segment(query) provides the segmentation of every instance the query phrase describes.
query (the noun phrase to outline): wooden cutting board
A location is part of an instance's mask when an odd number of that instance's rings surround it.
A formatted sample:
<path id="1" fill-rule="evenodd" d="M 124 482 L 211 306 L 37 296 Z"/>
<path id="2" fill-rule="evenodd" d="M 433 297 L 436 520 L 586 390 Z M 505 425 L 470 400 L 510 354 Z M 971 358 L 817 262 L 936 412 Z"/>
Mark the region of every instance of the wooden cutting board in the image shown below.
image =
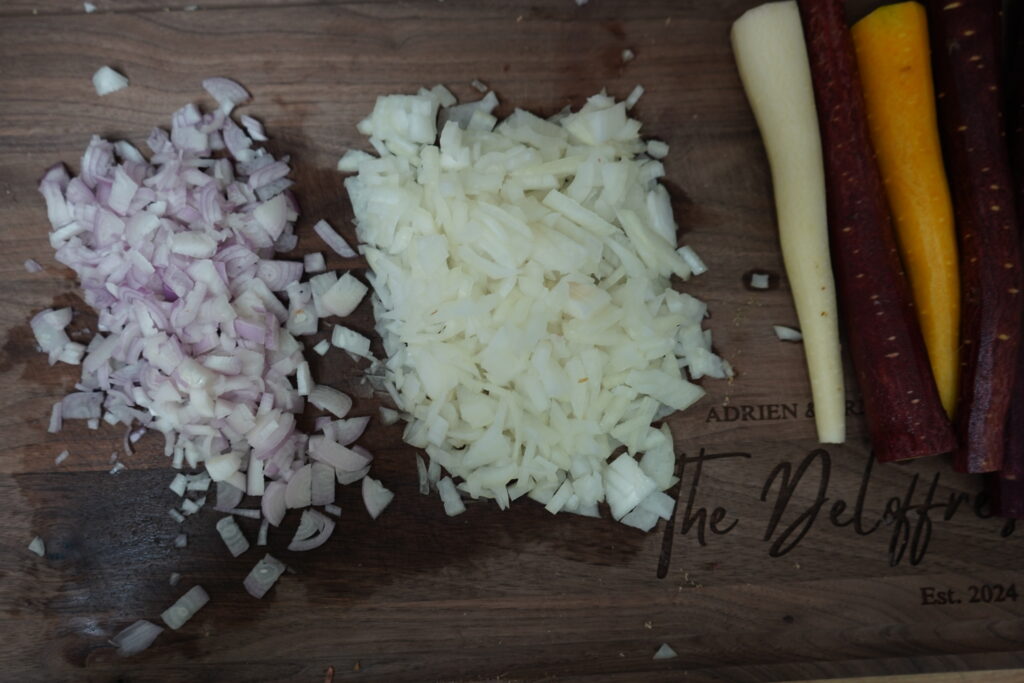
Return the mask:
<path id="1" fill-rule="evenodd" d="M 727 31 L 752 0 L 537 2 L 438 0 L 405 3 L 212 0 L 189 12 L 182 0 L 95 0 L 100 11 L 86 16 L 75 0 L 12 0 L 0 7 L 0 430 L 0 545 L 0 678 L 7 680 L 322 681 L 329 666 L 336 680 L 547 680 L 589 675 L 601 680 L 772 681 L 836 676 L 1018 667 L 1024 665 L 1024 531 L 989 515 L 980 478 L 952 474 L 947 458 L 885 466 L 871 464 L 856 386 L 849 380 L 849 443 L 821 449 L 815 441 L 801 345 L 777 342 L 772 324 L 797 324 L 777 244 L 766 161 L 731 58 Z M 146 437 L 120 474 L 107 474 L 124 433 L 72 425 L 56 436 L 45 432 L 50 406 L 77 381 L 76 367 L 52 366 L 35 350 L 27 320 L 46 306 L 73 305 L 78 329 L 94 324 L 68 272 L 50 255 L 45 211 L 34 185 L 43 170 L 59 159 L 76 164 L 91 134 L 141 141 L 177 107 L 205 98 L 199 81 L 212 74 L 236 77 L 256 96 L 246 111 L 265 121 L 274 153 L 291 155 L 302 210 L 300 251 L 323 250 L 310 226 L 325 217 L 351 238 L 351 212 L 334 162 L 350 146 L 363 144 L 354 128 L 378 95 L 444 83 L 463 98 L 474 94 L 469 81 L 479 78 L 497 91 L 505 114 L 517 105 L 548 115 L 604 88 L 622 98 L 639 82 L 648 90 L 636 109 L 647 134 L 671 144 L 667 179 L 684 241 L 701 253 L 712 269 L 684 287 L 710 304 L 715 347 L 738 369 L 736 381 L 706 381 L 707 397 L 685 414 L 671 417 L 682 477 L 675 520 L 647 535 L 604 520 L 551 515 L 527 501 L 504 513 L 489 504 L 472 504 L 460 518 L 446 519 L 438 500 L 417 494 L 413 450 L 402 444 L 400 427 L 373 426 L 364 441 L 378 456 L 375 473 L 398 495 L 383 517 L 371 523 L 354 488 L 340 490 L 340 526 L 327 546 L 305 555 L 284 551 L 296 519 L 271 536 L 270 550 L 293 569 L 262 602 L 248 597 L 240 583 L 261 552 L 230 559 L 215 534 L 212 510 L 176 525 L 165 512 L 176 502 L 160 438 Z M 204 585 L 213 599 L 189 624 L 131 660 L 118 658 L 106 639 L 137 618 L 152 619 L 194 583 Z M 357 396 L 356 414 L 375 414 L 378 401 L 360 390 L 357 366 L 337 352 L 316 363 L 320 378 Z M 89 78 L 104 63 L 129 75 L 131 88 L 99 99 Z M 747 288 L 751 270 L 773 275 L 768 292 Z M 37 533 L 47 541 L 44 560 L 27 553 L 26 545 Z M 373 322 L 365 305 L 352 326 L 369 334 Z M 663 642 L 680 654 L 669 662 L 651 660 Z M 365 264 L 330 257 L 329 266 L 361 270 Z M 46 270 L 28 275 L 21 263 L 31 256 Z M 180 530 L 188 533 L 188 549 L 171 546 Z M 66 448 L 72 455 L 58 467 L 53 457 Z M 876 3 L 854 2 L 852 17 Z M 170 572 L 182 573 L 178 588 L 167 584 Z M 257 523 L 239 520 L 251 538 Z"/>

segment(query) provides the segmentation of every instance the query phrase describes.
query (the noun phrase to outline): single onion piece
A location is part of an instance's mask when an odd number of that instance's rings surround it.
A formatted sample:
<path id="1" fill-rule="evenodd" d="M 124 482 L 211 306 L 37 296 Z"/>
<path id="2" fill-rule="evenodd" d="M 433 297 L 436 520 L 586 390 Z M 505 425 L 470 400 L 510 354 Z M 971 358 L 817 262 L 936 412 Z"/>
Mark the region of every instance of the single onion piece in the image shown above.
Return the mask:
<path id="1" fill-rule="evenodd" d="M 177 585 L 181 578 L 181 574 L 177 572 L 172 572 L 169 577 L 169 585 L 173 587 Z"/>
<path id="2" fill-rule="evenodd" d="M 169 486 L 169 487 L 174 493 L 180 497 L 184 496 L 188 483 L 188 478 L 183 474 L 179 473 L 174 476 Z"/>
<path id="3" fill-rule="evenodd" d="M 55 457 L 54 464 L 59 465 L 63 463 L 69 456 L 69 451 L 64 450 Z"/>
<path id="4" fill-rule="evenodd" d="M 249 549 L 249 542 L 244 536 L 233 516 L 228 515 L 219 520 L 216 525 L 216 530 L 221 537 L 225 545 L 233 557 L 237 557 Z"/>
<path id="5" fill-rule="evenodd" d="M 400 418 L 400 414 L 395 410 L 382 405 L 379 410 L 382 425 L 389 426 L 397 423 Z"/>
<path id="6" fill-rule="evenodd" d="M 339 420 L 332 423 L 332 433 L 333 439 L 343 446 L 347 446 L 353 443 L 361 437 L 365 431 L 370 421 L 370 416 L 360 416 L 351 418 Z"/>
<path id="7" fill-rule="evenodd" d="M 311 504 L 315 506 L 320 506 L 332 504 L 335 498 L 335 469 L 329 465 L 315 461 L 311 466 Z"/>
<path id="8" fill-rule="evenodd" d="M 465 511 L 465 506 L 457 489 L 453 481 L 450 477 L 444 477 L 437 482 L 437 490 L 444 506 L 444 510 L 448 516 L 455 516 Z"/>
<path id="9" fill-rule="evenodd" d="M 778 325 L 774 325 L 773 330 L 778 339 L 782 341 L 791 341 L 795 342 L 802 341 L 802 333 L 798 330 L 790 327 Z"/>
<path id="10" fill-rule="evenodd" d="M 257 599 L 261 599 L 277 581 L 284 572 L 286 567 L 281 561 L 268 554 L 253 567 L 246 577 L 243 584 L 247 592 Z"/>
<path id="11" fill-rule="evenodd" d="M 24 262 L 24 266 L 25 270 L 29 273 L 36 273 L 40 272 L 44 269 L 38 262 L 33 259 L 29 258 Z"/>
<path id="12" fill-rule="evenodd" d="M 267 544 L 268 533 L 270 522 L 266 519 L 262 519 L 260 527 L 258 533 L 256 545 L 259 546 L 266 546 Z"/>
<path id="13" fill-rule="evenodd" d="M 267 484 L 261 503 L 261 508 L 264 516 L 273 526 L 279 526 L 284 517 L 287 509 L 285 496 L 287 487 L 287 483 L 280 481 L 272 481 Z"/>
<path id="14" fill-rule="evenodd" d="M 226 481 L 219 481 L 217 484 L 217 495 L 214 509 L 221 512 L 227 512 L 237 507 L 244 495 L 244 491 L 240 488 Z"/>
<path id="15" fill-rule="evenodd" d="M 36 535 L 29 544 L 28 547 L 29 550 L 34 553 L 41 557 L 45 556 L 45 544 L 42 538 Z"/>
<path id="16" fill-rule="evenodd" d="M 129 82 L 127 78 L 108 66 L 103 66 L 92 76 L 92 81 L 97 94 L 103 96 L 120 90 L 128 86 Z"/>
<path id="17" fill-rule="evenodd" d="M 312 504 L 312 465 L 308 464 L 303 466 L 294 472 L 288 482 L 285 494 L 285 504 L 287 508 L 306 508 Z"/>
<path id="18" fill-rule="evenodd" d="M 418 476 L 419 492 L 423 495 L 429 495 L 430 491 L 430 483 L 428 478 L 426 466 L 421 456 L 417 454 L 416 457 L 416 464 Z"/>
<path id="19" fill-rule="evenodd" d="M 203 80 L 202 87 L 218 102 L 225 113 L 230 113 L 235 106 L 249 101 L 252 97 L 245 88 L 235 81 L 220 76 Z"/>
<path id="20" fill-rule="evenodd" d="M 769 289 L 770 277 L 768 274 L 755 272 L 750 274 L 750 287 L 756 289 Z"/>
<path id="21" fill-rule="evenodd" d="M 352 407 L 352 399 L 345 394 L 333 388 L 322 385 L 317 385 L 309 392 L 308 401 L 318 408 L 329 412 L 340 418 L 344 418 Z"/>
<path id="22" fill-rule="evenodd" d="M 55 402 L 52 407 L 47 431 L 50 433 L 56 433 L 60 431 L 63 425 L 62 418 L 62 402 Z"/>
<path id="23" fill-rule="evenodd" d="M 294 551 L 306 551 L 314 549 L 323 544 L 333 533 L 335 526 L 335 522 L 320 512 L 310 509 L 305 509 L 302 515 L 299 526 L 287 550 Z"/>
<path id="24" fill-rule="evenodd" d="M 197 611 L 203 607 L 209 600 L 209 596 L 203 588 L 197 585 L 192 588 L 183 595 L 170 607 L 161 614 L 161 618 L 167 626 L 173 630 L 177 630 L 193 617 Z"/>
<path id="25" fill-rule="evenodd" d="M 655 660 L 671 659 L 677 657 L 677 652 L 666 643 L 662 643 L 652 658 Z"/>
<path id="26" fill-rule="evenodd" d="M 339 485 L 348 485 L 361 480 L 369 473 L 370 465 L 366 465 L 365 467 L 355 471 L 336 470 L 336 479 Z"/>
<path id="27" fill-rule="evenodd" d="M 240 121 L 249 137 L 255 141 L 263 142 L 268 140 L 265 134 L 264 127 L 260 121 L 248 115 L 241 115 Z"/>
<path id="28" fill-rule="evenodd" d="M 327 315 L 348 316 L 356 309 L 368 292 L 368 288 L 361 282 L 349 273 L 344 273 L 333 286 L 321 295 L 320 299 L 322 311 Z"/>
<path id="29" fill-rule="evenodd" d="M 324 505 L 324 511 L 328 514 L 332 515 L 336 517 L 340 517 L 341 513 L 341 508 L 334 504 Z"/>
<path id="30" fill-rule="evenodd" d="M 394 493 L 387 489 L 378 481 L 367 476 L 362 479 L 362 494 L 364 505 L 372 519 L 377 519 L 394 498 Z"/>
<path id="31" fill-rule="evenodd" d="M 326 263 L 323 254 L 319 252 L 315 252 L 304 255 L 303 260 L 304 269 L 306 273 L 318 273 L 326 271 Z"/>
<path id="32" fill-rule="evenodd" d="M 320 220 L 314 226 L 314 230 L 319 237 L 323 240 L 325 244 L 341 256 L 345 258 L 353 258 L 358 256 L 358 254 L 341 235 L 337 233 L 331 225 L 326 220 Z"/>
<path id="33" fill-rule="evenodd" d="M 174 547 L 179 549 L 187 547 L 187 534 L 181 533 L 175 537 L 173 543 Z"/>
<path id="34" fill-rule="evenodd" d="M 118 654 L 122 656 L 131 656 L 147 649 L 162 632 L 163 628 L 146 620 L 138 620 L 112 637 L 109 642 L 118 649 Z"/>

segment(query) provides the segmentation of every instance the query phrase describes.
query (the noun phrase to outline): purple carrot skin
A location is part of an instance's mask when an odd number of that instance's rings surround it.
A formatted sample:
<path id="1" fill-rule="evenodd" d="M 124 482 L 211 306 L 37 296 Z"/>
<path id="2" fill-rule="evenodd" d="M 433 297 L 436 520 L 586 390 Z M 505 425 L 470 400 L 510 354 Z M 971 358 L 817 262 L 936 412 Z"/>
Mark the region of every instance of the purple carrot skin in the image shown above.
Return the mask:
<path id="1" fill-rule="evenodd" d="M 1002 116 L 998 41 L 1001 35 L 1000 0 L 929 0 L 928 8 L 939 122 L 953 198 L 961 262 L 962 301 L 960 390 L 956 422 L 959 445 L 953 460 L 957 471 L 976 473 L 1000 471 L 1004 458 L 1004 435 L 1016 370 L 1018 342 L 1021 329 L 1021 261 L 1013 188 Z"/>
<path id="2" fill-rule="evenodd" d="M 992 479 L 992 486 L 997 513 L 1001 516 L 1024 519 L 1024 343 L 1018 347 L 1016 379 L 1007 422 L 1004 460 L 1000 474 Z M 1012 171 L 1015 176 L 1015 189 L 1017 202 L 1019 235 L 1024 239 L 1024 84 L 1018 78 L 1016 83 L 1011 79 L 1005 80 L 1008 89 L 1007 108 Z M 1024 6 L 1017 2 L 1008 18 L 1009 24 L 1006 34 L 1011 40 L 1008 67 L 1003 75 L 1024 74 Z"/>
<path id="3" fill-rule="evenodd" d="M 822 138 L 826 175 L 829 230 L 841 312 L 844 319 L 848 343 L 862 393 L 873 451 L 878 460 L 884 462 L 950 452 L 956 447 L 955 437 L 936 390 L 907 282 L 901 267 L 883 185 L 871 144 L 854 51 L 841 0 L 797 0 L 804 26 Z"/>

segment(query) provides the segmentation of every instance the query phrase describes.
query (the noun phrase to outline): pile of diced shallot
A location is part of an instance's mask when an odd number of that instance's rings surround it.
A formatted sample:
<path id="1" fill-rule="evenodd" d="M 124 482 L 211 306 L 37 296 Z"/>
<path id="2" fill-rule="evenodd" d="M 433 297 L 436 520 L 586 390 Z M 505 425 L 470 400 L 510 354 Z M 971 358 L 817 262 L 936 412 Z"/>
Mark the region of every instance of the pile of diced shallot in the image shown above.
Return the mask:
<path id="1" fill-rule="evenodd" d="M 70 308 L 40 311 L 30 322 L 39 345 L 52 362 L 82 364 L 81 378 L 75 390 L 53 406 L 49 431 L 59 431 L 65 418 L 124 425 L 126 452 L 148 429 L 161 432 L 174 467 L 199 471 L 177 474 L 170 484 L 183 503 L 169 512 L 179 522 L 205 505 L 208 488 L 216 483 L 216 509 L 228 514 L 216 528 L 235 556 L 250 547 L 233 517 L 263 518 L 256 544 L 265 545 L 268 525 L 278 525 L 289 508 L 305 509 L 290 550 L 309 550 L 322 544 L 334 530 L 334 521 L 311 505 L 337 515 L 334 486 L 363 480 L 364 502 L 375 518 L 389 502 L 392 494 L 367 476 L 372 455 L 355 444 L 370 418 L 347 416 L 353 402 L 345 393 L 314 383 L 300 337 L 318 332 L 320 318 L 349 315 L 366 295 L 367 287 L 350 273 L 322 272 L 303 282 L 303 274 L 324 271 L 324 256 L 315 253 L 298 262 L 274 257 L 295 247 L 298 206 L 290 193 L 288 158 L 276 159 L 256 143 L 267 140 L 259 121 L 245 115 L 234 121 L 231 110 L 250 99 L 244 88 L 229 79 L 215 78 L 202 83 L 220 106 L 206 115 L 191 103 L 172 115 L 170 133 L 157 128 L 148 136 L 149 159 L 128 142 L 91 139 L 75 178 L 60 164 L 50 169 L 40 183 L 52 228 L 49 238 L 58 260 L 76 272 L 86 301 L 98 313 L 98 331 L 86 346 L 71 340 L 66 330 L 74 315 Z M 267 555 L 244 582 L 249 592 L 260 598 L 280 574 L 278 561 Z M 165 613 L 165 623 L 176 629 L 206 602 L 201 587 Z M 338 324 L 332 334 L 333 344 L 359 356 L 370 357 L 368 339 Z M 307 435 L 296 429 L 296 417 L 307 401 L 329 414 L 317 420 L 317 435 Z M 315 231 L 343 256 L 355 255 L 343 238 L 322 220 Z M 153 629 L 140 626 L 130 633 L 128 652 L 154 634 Z M 260 509 L 239 508 L 245 495 L 261 498 Z M 315 348 L 322 356 L 330 346 L 325 340 Z M 175 544 L 183 547 L 188 539 L 181 533 Z"/>

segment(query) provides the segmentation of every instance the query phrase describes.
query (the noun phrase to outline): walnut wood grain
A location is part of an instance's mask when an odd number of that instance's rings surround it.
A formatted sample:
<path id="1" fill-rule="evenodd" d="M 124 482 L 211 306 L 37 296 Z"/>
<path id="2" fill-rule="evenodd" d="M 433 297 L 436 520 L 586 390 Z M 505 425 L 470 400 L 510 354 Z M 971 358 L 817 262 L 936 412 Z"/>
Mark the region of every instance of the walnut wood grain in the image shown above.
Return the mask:
<path id="1" fill-rule="evenodd" d="M 755 2 L 748 0 L 610 3 L 462 1 L 302 3 L 218 0 L 181 12 L 191 2 L 96 1 L 105 13 L 85 16 L 73 2 L 15 0 L 0 7 L 0 375 L 0 501 L 6 514 L 0 534 L 0 677 L 6 680 L 320 680 L 330 665 L 337 680 L 548 680 L 578 677 L 617 681 L 775 681 L 849 675 L 1012 668 L 1024 665 L 1024 601 L 922 605 L 922 588 L 967 594 L 971 585 L 1021 582 L 1022 534 L 971 511 L 982 482 L 935 460 L 873 468 L 861 493 L 869 449 L 851 376 L 849 444 L 817 453 L 801 346 L 776 341 L 771 325 L 796 323 L 778 249 L 766 161 L 733 64 L 727 38 L 730 23 Z M 550 114 L 601 89 L 623 97 L 638 82 L 648 90 L 636 109 L 647 133 L 672 145 L 667 178 L 683 237 L 712 267 L 685 288 L 710 303 L 716 346 L 739 370 L 734 382 L 704 382 L 709 395 L 690 411 L 670 419 L 684 463 L 673 524 L 646 536 L 608 521 L 550 515 L 527 501 L 504 513 L 487 504 L 471 504 L 463 516 L 448 520 L 436 499 L 418 495 L 412 450 L 402 444 L 400 426 L 372 428 L 364 441 L 378 456 L 376 473 L 398 496 L 381 518 L 371 523 L 355 489 L 340 489 L 342 520 L 328 545 L 307 555 L 283 550 L 298 520 L 294 514 L 271 536 L 270 550 L 293 568 L 261 602 L 248 598 L 240 582 L 261 551 L 230 559 L 212 528 L 218 515 L 208 510 L 178 526 L 165 513 L 175 501 L 159 437 L 145 437 L 121 474 L 106 474 L 123 433 L 74 425 L 56 436 L 45 433 L 49 406 L 75 384 L 76 368 L 48 365 L 31 340 L 28 318 L 46 306 L 73 305 L 78 329 L 92 326 L 69 273 L 51 258 L 36 180 L 49 163 L 76 162 L 93 132 L 138 141 L 186 101 L 206 101 L 198 82 L 208 75 L 232 75 L 256 95 L 247 112 L 264 120 L 275 152 L 291 154 L 302 207 L 299 253 L 321 249 L 310 227 L 323 216 L 351 238 L 351 212 L 333 164 L 348 146 L 363 144 L 354 128 L 378 95 L 443 82 L 465 97 L 475 77 L 497 89 L 504 114 L 517 105 Z M 194 620 L 135 659 L 119 659 L 106 639 L 137 618 L 152 619 L 195 582 L 207 588 L 213 598 Z M 948 522 L 936 507 L 925 553 L 911 543 L 920 513 L 899 503 L 916 480 L 911 504 L 924 502 L 936 473 L 933 504 L 966 497 Z M 806 458 L 807 472 L 769 534 L 781 481 L 764 486 L 781 462 L 795 470 Z M 359 395 L 358 366 L 334 353 L 315 368 L 327 382 Z M 101 99 L 94 95 L 89 76 L 103 63 L 124 70 L 132 87 Z M 798 545 L 784 554 L 783 532 L 815 509 L 819 514 Z M 774 274 L 770 291 L 751 291 L 743 284 L 752 269 Z M 47 558 L 40 560 L 24 548 L 36 533 L 47 539 Z M 650 659 L 660 643 L 670 643 L 680 657 L 660 663 Z M 354 412 L 373 415 L 378 399 L 361 394 Z M 368 305 L 350 323 L 362 332 L 373 329 Z M 695 488 L 695 456 L 746 453 L 704 462 Z M 46 271 L 31 276 L 21 265 L 32 256 Z M 365 265 L 331 256 L 329 266 L 360 269 Z M 180 529 L 190 536 L 186 551 L 170 544 Z M 873 2 L 850 2 L 850 13 L 862 14 Z M 52 460 L 65 447 L 72 456 L 59 467 Z M 822 498 L 818 494 L 826 461 L 830 476 Z M 637 58 L 623 66 L 620 52 L 628 46 Z M 831 524 L 829 514 L 840 498 L 846 506 Z M 176 589 L 166 583 L 172 570 L 184 576 Z M 250 539 L 256 524 L 239 520 Z"/>

